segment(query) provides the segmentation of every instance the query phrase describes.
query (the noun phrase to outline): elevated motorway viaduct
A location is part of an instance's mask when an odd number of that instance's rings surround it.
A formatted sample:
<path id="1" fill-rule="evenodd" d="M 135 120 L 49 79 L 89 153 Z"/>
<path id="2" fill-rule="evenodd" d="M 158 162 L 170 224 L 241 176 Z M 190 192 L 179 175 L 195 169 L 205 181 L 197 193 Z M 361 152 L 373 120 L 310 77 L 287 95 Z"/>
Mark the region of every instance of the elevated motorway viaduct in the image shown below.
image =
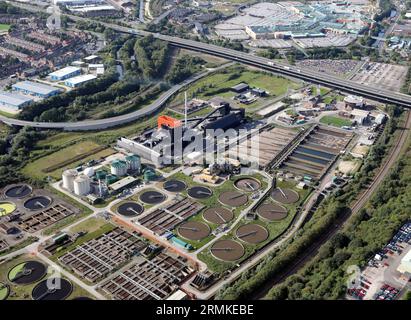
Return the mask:
<path id="1" fill-rule="evenodd" d="M 359 95 L 364 97 L 370 99 L 384 103 L 398 105 L 405 108 L 411 108 L 411 96 L 386 90 L 380 89 L 332 76 L 322 73 L 313 71 L 306 68 L 299 68 L 290 65 L 277 63 L 269 59 L 222 47 L 190 40 L 178 38 L 156 34 L 155 37 L 168 42 L 173 45 L 178 47 L 210 54 L 242 63 L 277 73 L 335 89 L 351 94 Z"/>

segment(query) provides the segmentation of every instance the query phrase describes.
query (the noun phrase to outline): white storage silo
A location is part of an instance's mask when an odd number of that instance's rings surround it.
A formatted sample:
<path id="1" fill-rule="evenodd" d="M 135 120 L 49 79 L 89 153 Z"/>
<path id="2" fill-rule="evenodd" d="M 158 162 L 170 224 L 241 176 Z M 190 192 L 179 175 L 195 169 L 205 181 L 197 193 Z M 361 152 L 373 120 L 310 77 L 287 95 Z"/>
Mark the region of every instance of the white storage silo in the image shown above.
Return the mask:
<path id="1" fill-rule="evenodd" d="M 89 167 L 84 170 L 84 174 L 88 176 L 89 177 L 90 177 L 94 176 L 95 172 L 93 168 L 91 167 Z"/>
<path id="2" fill-rule="evenodd" d="M 89 192 L 90 194 L 90 178 L 85 175 L 79 175 L 74 181 L 74 192 L 76 195 L 83 196 L 88 194 Z"/>
<path id="3" fill-rule="evenodd" d="M 72 192 L 73 192 L 74 188 L 74 181 L 78 173 L 77 172 L 75 169 L 67 169 L 69 170 L 65 170 L 62 175 L 63 185 L 64 188 Z"/>

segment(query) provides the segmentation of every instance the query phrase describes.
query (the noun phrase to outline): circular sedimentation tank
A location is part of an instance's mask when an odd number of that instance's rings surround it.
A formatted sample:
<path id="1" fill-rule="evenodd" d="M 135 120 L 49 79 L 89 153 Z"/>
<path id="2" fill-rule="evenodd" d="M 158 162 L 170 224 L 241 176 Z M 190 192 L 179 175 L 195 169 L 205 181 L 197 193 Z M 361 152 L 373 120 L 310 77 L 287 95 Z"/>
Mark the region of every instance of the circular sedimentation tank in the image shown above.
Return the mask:
<path id="1" fill-rule="evenodd" d="M 32 190 L 32 189 L 29 185 L 25 184 L 21 184 L 19 185 L 13 186 L 9 188 L 5 191 L 5 195 L 10 198 L 22 198 L 26 197 L 31 194 Z"/>
<path id="2" fill-rule="evenodd" d="M 37 196 L 29 199 L 24 203 L 24 207 L 30 210 L 38 210 L 47 208 L 51 203 L 52 202 L 51 198 L 43 196 Z"/>
<path id="3" fill-rule="evenodd" d="M 289 189 L 275 188 L 271 193 L 271 195 L 272 199 L 280 203 L 285 204 L 289 204 L 296 203 L 299 199 L 299 195 L 296 191 Z"/>
<path id="4" fill-rule="evenodd" d="M 213 207 L 206 210 L 205 210 L 203 214 L 203 218 L 207 221 L 211 223 L 218 224 L 224 224 L 230 222 L 234 217 L 234 216 L 233 212 L 225 208 L 221 207 Z"/>
<path id="5" fill-rule="evenodd" d="M 241 178 L 237 180 L 236 180 L 234 184 L 237 189 L 248 192 L 252 192 L 256 191 L 261 188 L 261 184 L 257 179 L 251 178 Z"/>
<path id="6" fill-rule="evenodd" d="M 126 217 L 134 217 L 142 213 L 144 210 L 143 206 L 136 202 L 130 202 L 132 201 L 121 204 L 117 209 L 117 212 L 122 215 Z"/>
<path id="7" fill-rule="evenodd" d="M 231 262 L 235 261 L 241 258 L 245 254 L 245 250 L 242 244 L 234 240 L 217 240 L 212 246 L 210 250 L 212 255 L 217 259 L 224 261 Z"/>
<path id="8" fill-rule="evenodd" d="M 219 199 L 220 202 L 225 205 L 232 207 L 238 207 L 243 205 L 248 202 L 248 197 L 247 195 L 237 191 L 228 191 L 220 194 Z"/>
<path id="9" fill-rule="evenodd" d="M 163 194 L 163 193 L 156 191 L 145 191 L 147 192 L 143 192 L 140 196 L 140 200 L 145 203 L 151 205 L 158 204 L 166 200 L 166 195 Z"/>
<path id="10" fill-rule="evenodd" d="M 277 221 L 286 218 L 288 213 L 286 208 L 277 204 L 272 204 L 268 203 L 270 204 L 264 204 L 260 205 L 257 209 L 257 214 L 262 218 L 271 222 L 272 221 Z"/>
<path id="11" fill-rule="evenodd" d="M 163 185 L 163 187 L 166 191 L 173 192 L 180 192 L 186 189 L 187 186 L 186 185 L 183 181 L 177 180 L 168 180 L 170 181 L 166 181 Z"/>
<path id="12" fill-rule="evenodd" d="M 0 204 L 0 217 L 3 216 L 13 213 L 16 209 L 16 205 L 14 203 L 6 201 L 1 201 Z"/>
<path id="13" fill-rule="evenodd" d="M 2 300 L 6 300 L 9 295 L 10 291 L 9 286 L 1 282 L 0 283 L 0 301 Z"/>
<path id="14" fill-rule="evenodd" d="M 209 188 L 201 186 L 195 186 L 191 188 L 187 190 L 187 192 L 190 197 L 197 199 L 205 199 L 211 197 L 213 193 L 212 192 Z"/>
<path id="15" fill-rule="evenodd" d="M 13 283 L 21 285 L 31 284 L 40 280 L 46 275 L 47 270 L 46 266 L 42 263 L 38 261 L 27 261 L 19 264 L 15 266 L 9 271 L 8 276 L 8 280 Z"/>
<path id="16" fill-rule="evenodd" d="M 60 278 L 51 278 L 49 279 L 45 279 L 35 286 L 32 292 L 32 296 L 33 300 L 63 300 L 67 298 L 72 292 L 73 288 L 72 284 L 68 280 Z"/>
<path id="17" fill-rule="evenodd" d="M 200 240 L 206 238 L 210 233 L 210 227 L 206 224 L 202 222 L 197 222 L 194 221 L 190 222 L 186 222 L 180 225 L 177 229 L 179 235 L 186 239 L 191 240 Z"/>
<path id="18" fill-rule="evenodd" d="M 252 244 L 256 244 L 260 243 L 264 241 L 268 238 L 269 234 L 267 229 L 257 224 L 251 223 L 252 224 L 247 224 L 242 226 L 237 229 L 236 234 L 237 238 L 244 242 Z"/>

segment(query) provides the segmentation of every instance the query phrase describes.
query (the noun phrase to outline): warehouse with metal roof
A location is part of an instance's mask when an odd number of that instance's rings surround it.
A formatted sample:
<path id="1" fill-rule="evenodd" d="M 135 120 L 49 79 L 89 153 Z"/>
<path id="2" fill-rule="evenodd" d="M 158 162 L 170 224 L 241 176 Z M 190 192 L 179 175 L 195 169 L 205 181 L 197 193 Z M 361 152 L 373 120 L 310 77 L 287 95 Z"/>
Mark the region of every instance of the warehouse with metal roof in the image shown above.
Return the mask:
<path id="1" fill-rule="evenodd" d="M 30 81 L 23 81 L 12 85 L 13 90 L 21 93 L 30 95 L 43 98 L 47 98 L 58 94 L 62 91 L 61 90 L 52 86 Z"/>
<path id="2" fill-rule="evenodd" d="M 51 80 L 54 81 L 60 81 L 77 76 L 81 74 L 81 68 L 72 66 L 67 66 L 67 67 L 57 70 L 49 74 Z"/>
<path id="3" fill-rule="evenodd" d="M 78 76 L 68 79 L 65 81 L 65 85 L 72 88 L 75 88 L 89 81 L 93 80 L 97 78 L 95 75 L 89 74 L 85 74 L 87 75 L 82 75 Z"/>
<path id="4" fill-rule="evenodd" d="M 33 99 L 30 98 L 19 94 L 2 91 L 0 91 L 0 106 L 4 106 L 13 110 L 17 111 L 23 108 L 33 102 Z"/>

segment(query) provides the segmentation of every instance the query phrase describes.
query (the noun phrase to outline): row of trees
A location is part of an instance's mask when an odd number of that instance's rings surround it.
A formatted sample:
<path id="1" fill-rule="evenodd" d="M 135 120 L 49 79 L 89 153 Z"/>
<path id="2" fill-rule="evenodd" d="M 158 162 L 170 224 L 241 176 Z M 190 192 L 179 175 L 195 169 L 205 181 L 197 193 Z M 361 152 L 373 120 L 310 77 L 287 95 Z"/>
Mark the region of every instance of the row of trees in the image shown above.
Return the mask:
<path id="1" fill-rule="evenodd" d="M 202 58 L 194 56 L 186 55 L 181 56 L 183 57 L 178 58 L 171 68 L 167 74 L 165 78 L 169 83 L 175 84 L 180 82 L 188 78 L 200 70 L 202 65 L 206 63 Z"/>
<path id="2" fill-rule="evenodd" d="M 134 50 L 139 69 L 140 69 L 144 78 L 149 79 L 157 79 L 161 77 L 164 73 L 169 52 L 169 48 L 167 43 L 154 38 L 152 35 L 145 37 L 140 39 L 135 42 Z"/>
<path id="3" fill-rule="evenodd" d="M 29 153 L 34 147 L 37 141 L 45 137 L 46 133 L 38 131 L 34 129 L 26 127 L 16 133 L 13 129 L 8 137 L 0 139 L 0 188 L 4 187 L 12 183 L 23 180 L 24 178 L 20 173 L 19 169 L 24 165 L 28 158 Z"/>
<path id="4" fill-rule="evenodd" d="M 0 13 L 3 14 L 19 14 L 24 12 L 23 10 L 10 4 L 5 2 L 6 1 L 0 1 Z"/>

